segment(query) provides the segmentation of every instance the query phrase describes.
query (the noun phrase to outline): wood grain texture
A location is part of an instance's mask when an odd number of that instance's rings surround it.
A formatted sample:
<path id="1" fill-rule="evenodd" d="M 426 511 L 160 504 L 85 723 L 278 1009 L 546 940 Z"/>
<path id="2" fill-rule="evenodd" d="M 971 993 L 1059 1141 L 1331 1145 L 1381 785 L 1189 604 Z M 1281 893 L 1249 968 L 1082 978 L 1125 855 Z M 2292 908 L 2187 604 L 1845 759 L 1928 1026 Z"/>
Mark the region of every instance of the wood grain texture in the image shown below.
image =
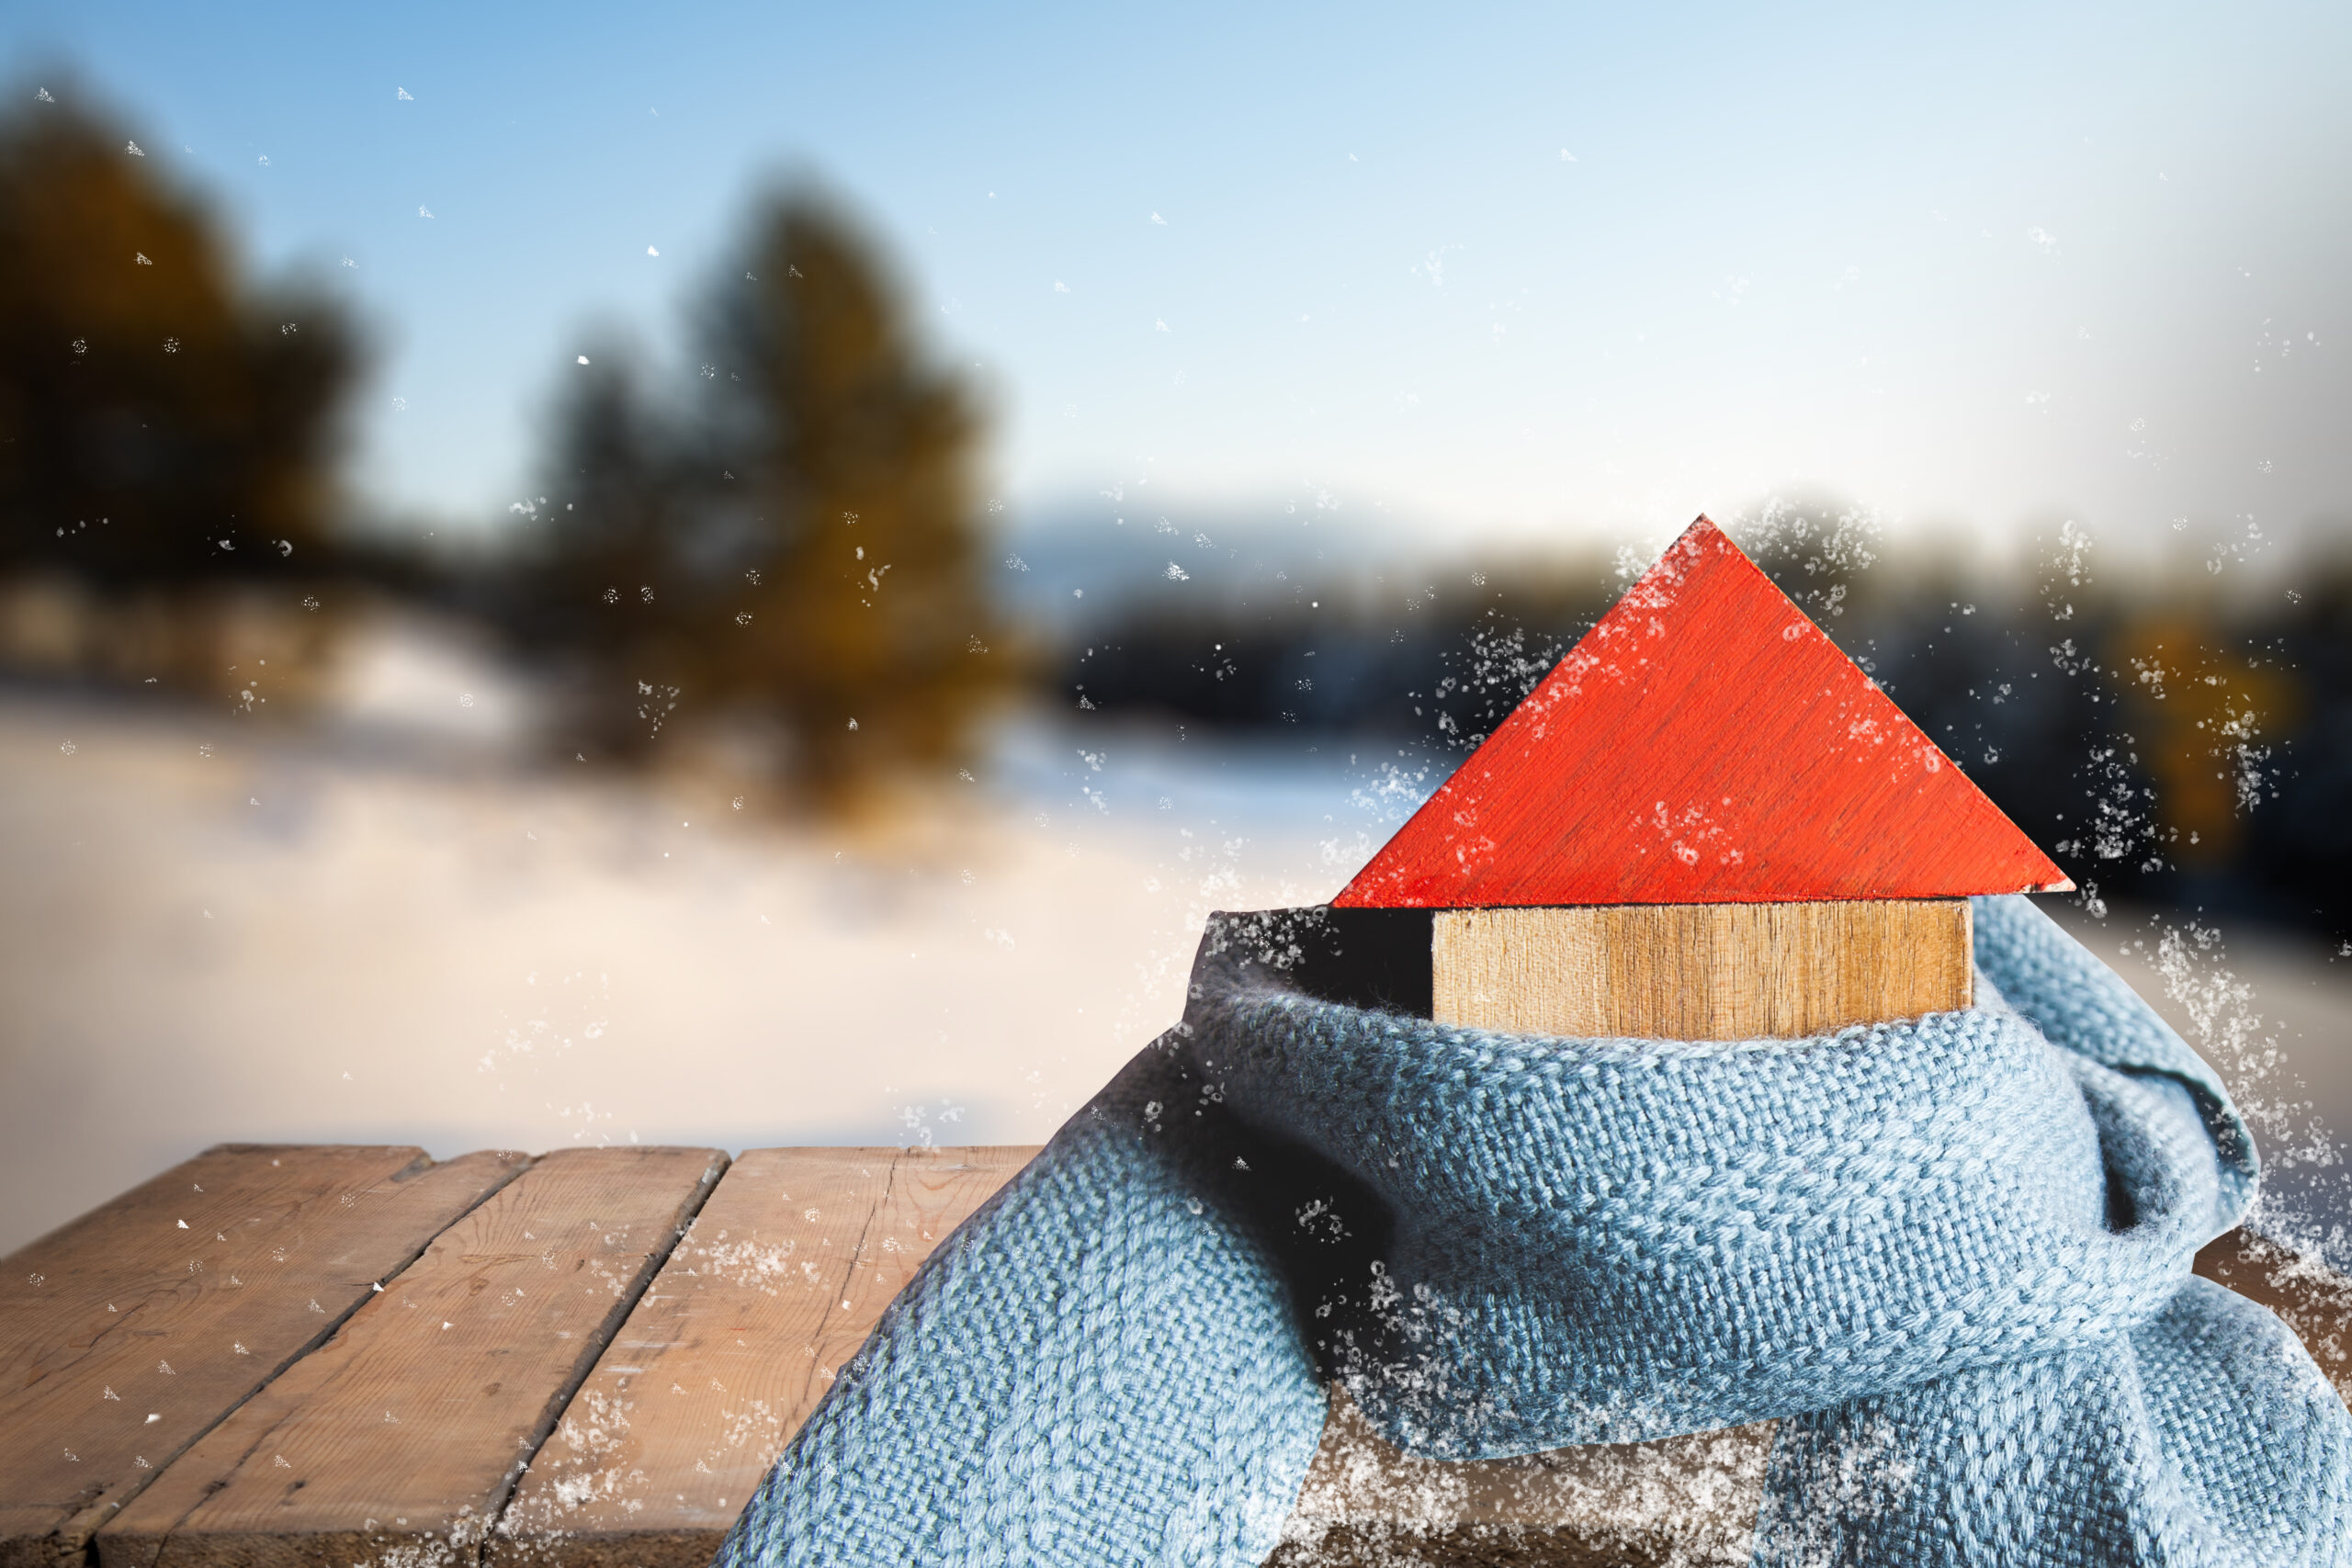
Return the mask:
<path id="1" fill-rule="evenodd" d="M 88 1535 L 219 1420 L 330 1333 L 450 1223 L 496 1190 L 528 1162 L 520 1155 L 483 1152 L 437 1165 L 413 1146 L 229 1145 L 209 1149 L 10 1256 L 0 1268 L 0 1564 L 80 1563 Z"/>
<path id="2" fill-rule="evenodd" d="M 1341 1568 L 1346 1565 L 1541 1563 L 1549 1568 L 1617 1568 L 1630 1564 L 1675 1564 L 1679 1568 L 1742 1568 L 1748 1562 L 1775 1422 L 1643 1443 L 1587 1445 L 1502 1460 L 1464 1462 L 1409 1458 L 1383 1440 L 1343 1392 L 1335 1387 L 1322 1440 L 1269 1568 Z"/>
<path id="3" fill-rule="evenodd" d="M 389 1558 L 413 1568 L 472 1560 L 511 1486 L 727 1163 L 718 1150 L 630 1147 L 561 1151 L 547 1156 L 438 1237 L 323 1345 L 287 1371 L 197 1444 L 96 1535 L 102 1568 L 340 1568 Z"/>
<path id="4" fill-rule="evenodd" d="M 2071 887 L 2071 882 L 1713 524 L 1700 517 L 1333 900 L 1336 907 L 1466 908 L 1939 897 Z"/>
<path id="5" fill-rule="evenodd" d="M 736 1161 L 580 1392 L 521 1484 L 492 1542 L 494 1565 L 561 1564 L 563 1568 L 703 1568 L 765 1472 L 926 1255 L 1037 1152 L 1026 1147 L 775 1149 L 747 1152 Z"/>
<path id="6" fill-rule="evenodd" d="M 470 1568 L 486 1553 L 502 1568 L 701 1568 L 759 1477 L 922 1258 L 1035 1153 L 1033 1149 L 778 1149 L 746 1155 L 712 1192 L 710 1151 L 582 1150 L 551 1156 L 457 1223 L 379 1295 L 354 1271 L 364 1303 L 336 1336 L 238 1407 L 95 1536 L 100 1568 Z M 1411 1460 L 1388 1448 L 1336 1392 L 1330 1420 L 1274 1562 L 1288 1568 L 1446 1563 L 1662 1564 L 1737 1561 L 1739 1522 L 1751 1517 L 1770 1427 L 1468 1464 Z M 53 1272 L 0 1317 L 6 1389 L 61 1387 L 110 1336 L 48 1362 L 89 1304 L 126 1278 L 189 1314 L 216 1297 L 165 1290 L 94 1224 L 130 1215 L 135 1229 L 243 1213 L 179 1206 L 228 1196 L 231 1150 L 212 1150 L 205 1179 L 173 1171 L 8 1260 L 43 1259 Z M 391 1208 L 434 1192 L 423 1180 L 491 1182 L 518 1156 L 484 1156 L 378 1175 L 401 1150 L 326 1149 L 307 1171 L 267 1148 L 254 1152 L 272 1176 L 244 1194 L 249 1230 L 290 1226 L 281 1281 L 331 1258 L 351 1270 Z M 2272 1308 L 2301 1336 L 2341 1392 L 2352 1393 L 2352 1282 L 2241 1230 L 2199 1253 L 2197 1271 Z M 243 1274 L 214 1325 L 252 1348 L 276 1299 Z M 53 1535 L 24 1537 L 21 1562 L 81 1562 Z M 0 1441 L 45 1439 L 44 1413 L 0 1427 Z M 706 1191 L 699 1217 L 655 1277 L 653 1262 Z M 655 1281 L 632 1306 L 632 1280 Z"/>
<path id="7" fill-rule="evenodd" d="M 1565 908 L 1439 910 L 1431 925 L 1432 1017 L 1439 1022 L 1534 1034 L 1720 1040 L 1813 1035 L 1852 1024 L 1885 1021 L 1972 1005 L 1971 907 L 1963 900 L 1859 900 L 1818 903 L 1603 906 Z"/>

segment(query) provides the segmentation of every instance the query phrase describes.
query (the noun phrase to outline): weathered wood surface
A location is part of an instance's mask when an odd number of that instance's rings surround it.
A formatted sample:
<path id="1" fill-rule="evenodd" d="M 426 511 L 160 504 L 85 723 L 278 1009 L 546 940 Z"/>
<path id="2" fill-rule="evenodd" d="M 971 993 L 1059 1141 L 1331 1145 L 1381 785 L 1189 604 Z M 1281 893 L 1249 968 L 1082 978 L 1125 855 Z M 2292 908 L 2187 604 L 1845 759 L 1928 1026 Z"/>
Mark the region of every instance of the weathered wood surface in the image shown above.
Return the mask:
<path id="1" fill-rule="evenodd" d="M 1435 911 L 1431 934 L 1432 1015 L 1440 1022 L 1534 1033 L 1714 1040 L 1800 1036 L 1970 1006 L 1973 991 L 1970 908 L 1964 899 L 1747 904 L 1627 905 L 1552 908 L 1450 909 Z"/>
<path id="2" fill-rule="evenodd" d="M 1035 1151 L 1002 1149 L 779 1149 L 748 1154 L 713 1188 L 721 1156 L 701 1150 L 578 1150 L 548 1156 L 448 1228 L 379 1293 L 346 1255 L 372 1240 L 326 1234 L 328 1214 L 375 1225 L 427 1176 L 491 1187 L 518 1156 L 484 1155 L 417 1170 L 391 1192 L 381 1150 L 324 1150 L 352 1157 L 341 1188 L 298 1177 L 277 1199 L 290 1247 L 277 1269 L 355 1280 L 362 1303 L 333 1338 L 288 1368 L 167 1466 L 147 1452 L 155 1480 L 94 1536 L 99 1568 L 699 1568 L 758 1480 L 922 1258 Z M 1472 1464 L 1410 1460 L 1389 1448 L 1340 1398 L 1274 1562 L 1292 1568 L 1367 1563 L 1701 1563 L 1735 1561 L 1760 1488 L 1770 1426 Z M 209 1294 L 178 1295 L 128 1264 L 140 1236 L 164 1223 L 177 1238 L 176 1170 L 8 1261 L 45 1258 L 73 1290 L 19 1298 L 0 1323 L 10 1395 L 111 1285 L 103 1264 L 190 1315 Z M 2239 1231 L 2200 1253 L 2198 1270 L 2269 1305 L 2301 1334 L 2340 1389 L 2352 1393 L 2352 1283 Z M 79 1539 L 55 1530 L 18 1540 L 17 1561 L 82 1563 Z M 262 1336 L 225 1312 L 204 1329 L 252 1348 Z M 273 1302 L 245 1275 L 221 1302 Z M 17 1422 L 0 1438 L 26 1430 L 37 1458 L 44 1427 Z M 260 1150 L 265 1169 L 288 1170 L 287 1151 Z M 63 1386 L 54 1367 L 28 1387 Z"/>
<path id="3" fill-rule="evenodd" d="M 703 1568 L 775 1458 L 934 1246 L 1036 1153 L 1027 1146 L 943 1149 L 777 1149 L 748 1152 L 733 1165 L 530 1467 L 492 1541 L 492 1562 L 592 1568 Z"/>
<path id="4" fill-rule="evenodd" d="M 79 1563 L 88 1535 L 224 1416 L 319 1342 L 447 1226 L 512 1178 L 528 1161 L 520 1154 L 476 1153 L 437 1166 L 415 1147 L 220 1145 L 10 1256 L 0 1269 L 0 1564 Z"/>
<path id="5" fill-rule="evenodd" d="M 718 1150 L 628 1147 L 562 1151 L 548 1156 L 432 1242 L 416 1262 L 368 1301 L 331 1339 L 286 1371 L 200 1440 L 96 1535 L 101 1568 L 341 1568 L 390 1556 L 417 1563 L 471 1561 L 518 1475 L 727 1164 Z"/>

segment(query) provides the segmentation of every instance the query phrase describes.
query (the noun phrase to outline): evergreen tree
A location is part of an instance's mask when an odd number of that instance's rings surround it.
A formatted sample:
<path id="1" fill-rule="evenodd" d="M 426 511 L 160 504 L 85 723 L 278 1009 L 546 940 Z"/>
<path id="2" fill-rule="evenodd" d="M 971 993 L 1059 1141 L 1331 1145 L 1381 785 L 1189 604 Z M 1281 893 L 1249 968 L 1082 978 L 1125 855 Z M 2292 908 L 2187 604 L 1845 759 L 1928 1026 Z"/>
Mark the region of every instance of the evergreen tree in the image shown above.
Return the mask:
<path id="1" fill-rule="evenodd" d="M 123 130 L 62 102 L 32 96 L 0 126 L 0 573 L 48 568 L 108 586 L 232 577 L 317 565 L 328 517 L 338 412 L 357 364 L 353 336 L 343 316 L 322 299 L 248 294 L 212 221 L 197 201 L 166 188 L 157 164 Z"/>
<path id="2" fill-rule="evenodd" d="M 876 254 L 831 207 L 803 194 L 762 202 L 740 259 L 707 298 L 701 328 L 705 354 L 684 427 L 663 434 L 623 374 L 584 382 L 569 407 L 550 515 L 563 593 L 596 607 L 590 639 L 605 660 L 601 728 L 650 743 L 673 695 L 683 710 L 751 710 L 779 722 L 792 739 L 795 781 L 820 802 L 841 806 L 877 776 L 937 771 L 960 758 L 988 697 L 1007 678 L 980 581 L 973 469 L 980 425 L 970 396 L 954 377 L 925 363 Z"/>
<path id="3" fill-rule="evenodd" d="M 606 342 L 595 345 L 567 393 L 559 416 L 550 494 L 537 502 L 531 524 L 539 549 L 526 553 L 526 592 L 514 595 L 505 615 L 526 646 L 567 653 L 585 669 L 590 694 L 580 709 L 573 744 L 625 755 L 644 750 L 656 739 L 678 689 L 704 660 L 693 643 L 710 615 L 707 585 L 687 582 L 675 568 L 707 497 L 684 432 L 654 407 L 627 351 Z M 637 716 L 655 690 L 665 693 L 659 713 Z"/>

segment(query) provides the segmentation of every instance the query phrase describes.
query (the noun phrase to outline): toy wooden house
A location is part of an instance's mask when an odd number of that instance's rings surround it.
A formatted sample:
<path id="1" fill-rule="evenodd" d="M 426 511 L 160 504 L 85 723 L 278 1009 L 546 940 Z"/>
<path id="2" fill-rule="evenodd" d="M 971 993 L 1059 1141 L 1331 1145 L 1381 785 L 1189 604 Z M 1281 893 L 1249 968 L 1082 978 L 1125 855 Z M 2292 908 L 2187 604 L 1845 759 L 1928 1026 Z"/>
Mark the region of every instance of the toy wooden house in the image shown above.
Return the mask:
<path id="1" fill-rule="evenodd" d="M 1332 901 L 1334 910 L 1430 910 L 1430 1015 L 1438 1021 L 1529 1032 L 1717 1039 L 1800 1035 L 1971 1005 L 1971 894 L 2068 889 L 2073 884 L 1714 524 L 1701 516 Z"/>

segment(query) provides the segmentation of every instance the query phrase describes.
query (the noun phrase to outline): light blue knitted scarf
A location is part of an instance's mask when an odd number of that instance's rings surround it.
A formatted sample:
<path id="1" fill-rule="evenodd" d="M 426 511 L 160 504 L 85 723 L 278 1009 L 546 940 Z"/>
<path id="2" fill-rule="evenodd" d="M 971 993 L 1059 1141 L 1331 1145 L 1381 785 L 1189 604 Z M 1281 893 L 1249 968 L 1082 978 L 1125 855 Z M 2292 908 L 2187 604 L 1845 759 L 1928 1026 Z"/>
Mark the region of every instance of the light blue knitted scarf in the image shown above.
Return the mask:
<path id="1" fill-rule="evenodd" d="M 2196 1248 L 2235 1223 L 2256 1179 L 2253 1145 L 2213 1072 L 2127 987 L 2022 897 L 1977 901 L 1978 1009 L 1804 1040 L 1711 1043 L 1508 1036 L 1314 999 L 1285 982 L 1286 917 L 1220 917 L 1202 947 L 1184 1022 L 1148 1048 L 928 1262 L 778 1462 L 718 1553 L 718 1568 L 816 1564 L 1257 1564 L 1275 1544 L 1326 1420 L 1326 1379 L 1340 1379 L 1385 1438 L 1413 1454 L 1465 1459 L 1696 1431 L 1780 1416 L 1754 1549 L 1758 1564 L 2312 1564 L 2352 1561 L 2352 1419 L 2292 1334 L 2264 1310 L 2188 1273 Z"/>

